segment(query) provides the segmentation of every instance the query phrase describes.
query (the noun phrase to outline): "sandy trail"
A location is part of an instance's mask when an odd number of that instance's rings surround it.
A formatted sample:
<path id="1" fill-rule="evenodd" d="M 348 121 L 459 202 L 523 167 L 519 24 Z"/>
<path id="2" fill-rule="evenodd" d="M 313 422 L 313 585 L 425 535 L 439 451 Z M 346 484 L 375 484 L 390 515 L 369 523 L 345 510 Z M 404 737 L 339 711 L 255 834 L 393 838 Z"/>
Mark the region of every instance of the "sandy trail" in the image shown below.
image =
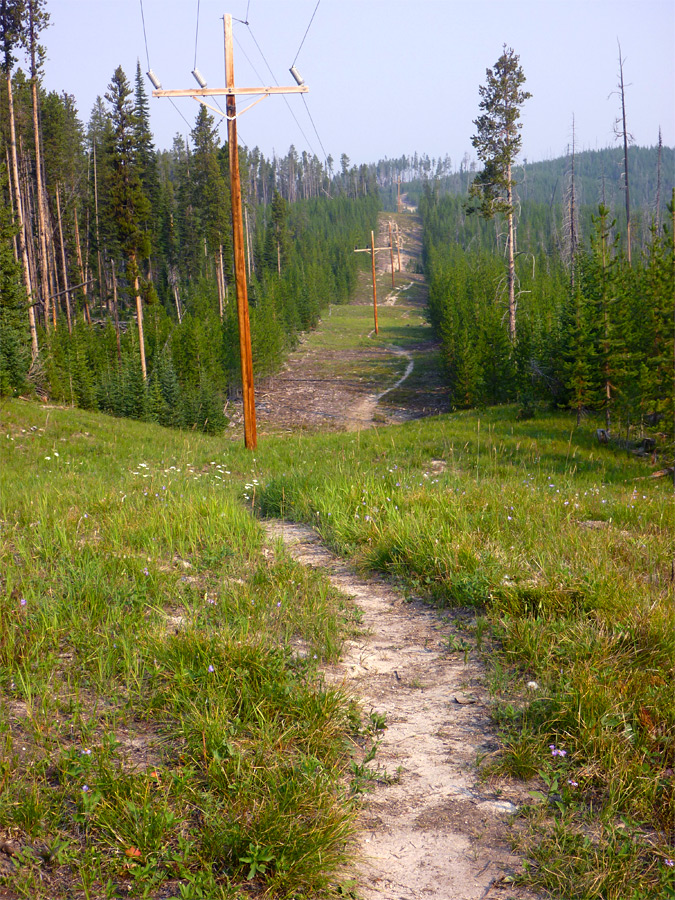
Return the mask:
<path id="1" fill-rule="evenodd" d="M 305 565 L 320 568 L 337 588 L 354 599 L 363 612 L 364 637 L 347 643 L 341 663 L 327 670 L 326 678 L 341 683 L 361 702 L 366 715 L 372 710 L 385 715 L 387 726 L 373 764 L 383 774 L 369 793 L 362 813 L 357 896 L 363 900 L 472 900 L 503 896 L 504 874 L 519 867 L 519 860 L 508 851 L 508 821 L 521 799 L 518 787 L 497 792 L 477 782 L 476 757 L 497 747 L 485 705 L 481 666 L 472 652 L 448 652 L 454 629 L 426 606 L 407 603 L 401 593 L 381 579 L 360 577 L 345 562 L 332 555 L 311 527 L 272 520 L 264 522 L 270 540 L 281 540 L 293 557 Z M 512 889 L 508 897 L 529 897 Z"/>

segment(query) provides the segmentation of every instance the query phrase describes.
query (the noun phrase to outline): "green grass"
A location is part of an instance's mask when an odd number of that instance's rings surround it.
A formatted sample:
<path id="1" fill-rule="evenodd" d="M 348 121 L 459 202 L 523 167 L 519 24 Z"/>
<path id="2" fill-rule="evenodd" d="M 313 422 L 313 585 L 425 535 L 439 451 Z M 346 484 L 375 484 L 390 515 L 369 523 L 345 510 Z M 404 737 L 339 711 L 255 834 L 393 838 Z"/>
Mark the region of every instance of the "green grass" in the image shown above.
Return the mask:
<path id="1" fill-rule="evenodd" d="M 235 897 L 247 878 L 280 897 L 329 896 L 349 847 L 353 810 L 349 796 L 367 774 L 367 757 L 353 755 L 359 715 L 339 692 L 323 686 L 317 665 L 337 658 L 343 637 L 359 618 L 318 575 L 297 565 L 281 552 L 266 556 L 254 513 L 312 522 L 330 545 L 366 571 L 382 571 L 399 580 L 411 596 L 475 613 L 474 638 L 485 653 L 502 751 L 485 772 L 532 779 L 533 802 L 521 810 L 520 848 L 530 861 L 526 882 L 564 900 L 637 900 L 675 896 L 675 727 L 675 600 L 671 570 L 675 551 L 675 509 L 671 482 L 650 478 L 650 464 L 595 442 L 593 422 L 579 429 L 562 413 L 519 422 L 514 408 L 455 414 L 362 433 L 267 437 L 253 455 L 226 441 L 15 402 L 3 413 L 0 648 L 0 828 L 21 835 L 29 848 L 9 883 L 26 897 L 111 896 L 117 884 L 132 885 L 132 897 L 176 886 L 184 897 Z M 336 347 L 348 354 L 349 376 L 380 387 L 398 378 L 402 360 L 369 354 L 372 310 L 365 306 L 334 308 L 307 346 L 323 353 Z M 415 304 L 381 308 L 379 343 L 411 348 L 429 333 Z M 344 362 L 325 356 L 326 373 L 345 373 Z M 425 351 L 422 367 L 433 367 L 432 351 Z"/>
<path id="2" fill-rule="evenodd" d="M 489 659 L 504 752 L 494 771 L 549 780 L 564 767 L 562 810 L 570 827 L 569 840 L 581 840 L 593 822 L 593 859 L 610 873 L 595 883 L 598 870 L 590 861 L 583 879 L 575 865 L 558 862 L 550 874 L 541 860 L 567 854 L 556 827 L 538 827 L 530 845 L 538 861 L 532 881 L 565 897 L 652 897 L 672 886 L 671 860 L 675 835 L 675 703 L 675 600 L 671 573 L 675 528 L 672 482 L 651 478 L 648 464 L 595 443 L 592 426 L 577 430 L 569 416 L 541 414 L 531 422 L 517 422 L 515 408 L 441 417 L 363 434 L 271 443 L 258 456 L 261 485 L 255 500 L 261 515 L 278 515 L 315 524 L 327 542 L 366 570 L 382 571 L 401 580 L 411 595 L 427 597 L 444 607 L 472 607 L 490 621 L 492 637 Z M 549 745 L 565 750 L 566 757 L 553 756 Z M 625 894 L 627 871 L 635 894 Z"/>
<path id="3" fill-rule="evenodd" d="M 356 625 L 355 613 L 321 576 L 296 564 L 279 549 L 267 551 L 246 497 L 256 485 L 257 471 L 250 454 L 224 442 L 84 413 L 9 402 L 2 416 L 0 649 L 0 835 L 16 837 L 24 850 L 7 882 L 21 897 L 111 897 L 128 886 L 131 896 L 150 897 L 167 890 L 184 897 L 235 897 L 248 879 L 277 896 L 329 896 L 338 889 L 338 869 L 349 856 L 354 810 L 349 788 L 351 766 L 361 758 L 358 712 L 340 691 L 323 685 L 318 666 L 337 659 L 344 636 Z"/>

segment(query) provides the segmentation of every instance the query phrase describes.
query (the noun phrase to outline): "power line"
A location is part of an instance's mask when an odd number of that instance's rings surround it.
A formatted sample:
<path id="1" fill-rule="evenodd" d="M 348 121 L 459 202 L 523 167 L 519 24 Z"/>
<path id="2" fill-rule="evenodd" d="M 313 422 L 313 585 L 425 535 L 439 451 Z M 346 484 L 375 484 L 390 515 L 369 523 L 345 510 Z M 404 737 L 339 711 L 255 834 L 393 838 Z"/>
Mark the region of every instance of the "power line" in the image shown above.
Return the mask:
<path id="1" fill-rule="evenodd" d="M 197 14 L 196 27 L 195 44 L 194 65 L 193 67 L 196 71 L 197 65 L 197 59 L 198 37 L 199 29 L 200 7 L 200 0 L 197 0 Z"/>
<path id="2" fill-rule="evenodd" d="M 282 96 L 288 109 L 303 137 L 313 154 L 317 155 L 310 141 L 304 131 L 291 107 L 289 102 L 285 95 Z M 261 48 L 255 37 L 249 23 L 247 26 L 254 42 L 276 86 L 280 86 Z"/>
<path id="3" fill-rule="evenodd" d="M 322 0 L 317 0 L 316 6 L 313 13 L 297 52 L 292 64 L 293 67 L 296 62 L 303 45 L 313 21 L 321 1 Z"/>
<path id="4" fill-rule="evenodd" d="M 322 142 L 319 134 L 308 106 L 304 95 L 301 95 L 305 106 L 306 111 L 311 122 L 320 145 L 324 155 L 324 160 L 327 164 L 327 159 L 328 155 Z"/>
<path id="5" fill-rule="evenodd" d="M 144 37 L 146 52 L 146 57 L 147 61 L 148 69 L 150 69 L 150 65 L 148 47 L 146 28 L 144 14 L 143 4 L 142 0 L 140 0 L 140 5 Z"/>

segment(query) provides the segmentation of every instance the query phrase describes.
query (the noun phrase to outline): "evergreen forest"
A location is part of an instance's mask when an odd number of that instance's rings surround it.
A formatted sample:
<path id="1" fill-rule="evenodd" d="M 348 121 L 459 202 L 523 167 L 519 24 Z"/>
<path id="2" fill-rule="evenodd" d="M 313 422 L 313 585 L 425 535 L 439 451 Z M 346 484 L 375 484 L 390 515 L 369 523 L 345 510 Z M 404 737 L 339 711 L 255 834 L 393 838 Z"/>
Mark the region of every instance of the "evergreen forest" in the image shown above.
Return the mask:
<path id="1" fill-rule="evenodd" d="M 630 148 L 633 205 L 630 242 L 626 242 L 628 206 L 623 197 L 624 158 L 620 148 L 575 153 L 543 163 L 519 162 L 514 169 L 514 286 L 507 304 L 503 253 L 509 244 L 503 214 L 484 219 L 470 199 L 480 173 L 466 154 L 456 171 L 450 159 L 416 154 L 356 167 L 343 152 L 338 165 L 290 147 L 286 156 L 268 159 L 257 149 L 240 149 L 254 370 L 258 376 L 275 372 L 302 332 L 315 326 L 324 307 L 350 299 L 361 260 L 351 250 L 366 243 L 381 208 L 396 208 L 398 191 L 419 208 L 424 232 L 423 266 L 430 289 L 428 317 L 442 346 L 441 365 L 454 408 L 517 402 L 527 416 L 538 402 L 575 411 L 579 419 L 593 409 L 604 414 L 606 430 L 658 424 L 667 434 L 673 431 L 673 227 L 669 192 L 675 179 L 675 152 L 659 143 L 657 148 Z M 118 66 L 83 123 L 72 96 L 43 90 L 41 33 L 49 19 L 42 3 L 3 5 L 0 186 L 0 252 L 2 259 L 0 390 L 3 395 L 27 393 L 89 409 L 176 426 L 218 431 L 225 427 L 227 400 L 239 394 L 240 374 L 230 212 L 228 148 L 212 115 L 201 105 L 187 141 L 177 135 L 170 150 L 157 150 L 150 127 L 148 96 L 139 62 L 132 78 Z"/>

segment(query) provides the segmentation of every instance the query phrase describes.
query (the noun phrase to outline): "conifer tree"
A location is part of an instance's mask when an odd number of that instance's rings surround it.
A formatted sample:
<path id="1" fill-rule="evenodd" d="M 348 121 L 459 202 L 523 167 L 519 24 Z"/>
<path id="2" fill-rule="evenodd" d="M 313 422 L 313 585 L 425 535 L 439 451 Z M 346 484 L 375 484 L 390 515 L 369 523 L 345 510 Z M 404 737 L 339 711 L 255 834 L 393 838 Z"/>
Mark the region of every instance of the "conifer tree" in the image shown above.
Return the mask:
<path id="1" fill-rule="evenodd" d="M 137 60 L 137 65 L 134 84 L 134 119 L 133 123 L 134 151 L 140 179 L 143 192 L 150 205 L 150 216 L 147 226 L 150 232 L 150 252 L 154 250 L 158 225 L 157 212 L 159 205 L 159 179 L 157 157 L 150 128 L 149 105 L 147 93 L 145 89 L 140 64 Z"/>
<path id="2" fill-rule="evenodd" d="M 521 147 L 520 107 L 532 94 L 521 89 L 525 79 L 518 55 L 504 44 L 503 51 L 494 68 L 486 70 L 486 84 L 478 89 L 482 99 L 478 107 L 484 112 L 474 122 L 478 131 L 472 138 L 472 143 L 485 167 L 477 175 L 472 185 L 470 195 L 479 201 L 481 214 L 490 219 L 497 213 L 503 214 L 507 219 L 508 299 L 509 333 L 512 341 L 516 340 L 515 255 L 515 239 L 514 188 L 513 167 Z"/>
<path id="3" fill-rule="evenodd" d="M 150 216 L 150 204 L 143 191 L 140 166 L 137 157 L 134 131 L 135 125 L 135 115 L 130 97 L 132 90 L 121 66 L 116 69 L 105 97 L 109 104 L 112 129 L 107 149 L 110 167 L 109 195 L 108 199 L 110 215 L 120 247 L 125 259 L 127 280 L 132 284 L 136 302 L 141 368 L 143 379 L 147 378 L 143 329 L 143 309 L 139 281 L 140 273 L 139 262 L 149 256 L 150 246 L 147 229 Z"/>

